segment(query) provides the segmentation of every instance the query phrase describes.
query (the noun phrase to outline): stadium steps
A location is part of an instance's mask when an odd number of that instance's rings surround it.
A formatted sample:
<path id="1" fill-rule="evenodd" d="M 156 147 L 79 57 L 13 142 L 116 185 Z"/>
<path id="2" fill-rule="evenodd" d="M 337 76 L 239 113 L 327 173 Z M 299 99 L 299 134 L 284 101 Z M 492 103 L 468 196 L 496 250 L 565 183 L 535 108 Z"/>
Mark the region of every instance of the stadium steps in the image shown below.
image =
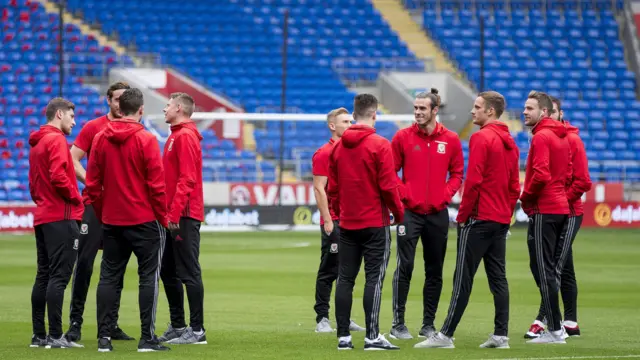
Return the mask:
<path id="1" fill-rule="evenodd" d="M 408 11 L 402 4 L 400 0 L 371 0 L 371 2 L 385 20 L 412 52 L 419 58 L 423 58 L 432 57 L 437 72 L 448 72 L 453 74 L 459 78 L 463 78 L 456 68 L 448 59 L 443 51 L 439 47 L 420 27 L 413 19 Z"/>
<path id="2" fill-rule="evenodd" d="M 75 24 L 85 36 L 91 36 L 97 40 L 100 46 L 106 47 L 110 47 L 117 55 L 122 56 L 126 54 L 126 49 L 116 41 L 108 39 L 108 37 L 101 32 L 95 29 L 93 29 L 80 18 L 65 9 L 63 12 L 65 22 Z M 42 5 L 47 12 L 58 15 L 59 13 L 59 6 L 52 1 L 48 0 L 34 0 Z M 139 60 L 132 56 L 131 57 L 137 66 L 138 64 Z"/>

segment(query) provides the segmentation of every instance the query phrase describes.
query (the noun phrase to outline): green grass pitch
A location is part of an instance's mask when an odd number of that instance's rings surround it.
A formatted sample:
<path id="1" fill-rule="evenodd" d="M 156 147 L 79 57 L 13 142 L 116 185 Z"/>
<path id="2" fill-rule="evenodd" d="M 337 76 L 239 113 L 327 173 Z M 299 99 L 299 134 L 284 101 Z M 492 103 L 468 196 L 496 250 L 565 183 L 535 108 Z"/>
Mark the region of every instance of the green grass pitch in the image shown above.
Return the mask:
<path id="1" fill-rule="evenodd" d="M 640 233 L 636 231 L 582 229 L 574 246 L 579 287 L 579 319 L 583 337 L 569 339 L 566 345 L 526 345 L 523 335 L 534 317 L 539 303 L 539 295 L 530 272 L 524 231 L 517 229 L 508 240 L 507 271 L 511 294 L 510 317 L 510 350 L 478 349 L 479 344 L 492 332 L 493 304 L 483 267 L 479 269 L 468 308 L 455 335 L 456 349 L 413 349 L 417 340 L 393 342 L 401 347 L 401 351 L 367 353 L 362 351 L 364 333 L 354 333 L 354 352 L 338 352 L 336 334 L 316 334 L 313 308 L 315 277 L 319 260 L 320 234 L 277 232 L 251 233 L 211 233 L 202 235 L 201 258 L 205 289 L 205 323 L 209 345 L 172 346 L 171 352 L 152 355 L 136 353 L 137 342 L 114 342 L 115 353 L 103 354 L 97 353 L 95 289 L 99 272 L 99 255 L 86 308 L 83 335 L 84 349 L 30 349 L 31 323 L 30 294 L 35 274 L 35 246 L 32 236 L 0 236 L 1 257 L 0 270 L 0 359 L 89 359 L 98 358 L 139 359 L 146 358 L 181 359 L 337 359 L 375 358 L 392 359 L 511 359 L 632 358 L 640 355 Z M 120 326 L 134 337 L 139 338 L 136 261 L 134 257 L 128 268 L 120 315 Z M 415 337 L 421 322 L 423 269 L 420 245 L 407 308 L 407 324 Z M 444 287 L 436 322 L 437 328 L 442 324 L 449 304 L 456 253 L 455 231 L 451 231 L 444 274 Z M 395 236 L 392 257 L 386 275 L 380 319 L 381 332 L 388 333 L 391 322 L 391 284 L 395 263 Z M 364 325 L 362 306 L 363 272 L 356 283 L 352 318 Z M 163 333 L 169 318 L 166 297 L 160 289 L 156 333 Z M 67 327 L 70 286 L 67 287 L 63 317 L 65 331 Z M 331 315 L 333 324 L 333 293 Z"/>

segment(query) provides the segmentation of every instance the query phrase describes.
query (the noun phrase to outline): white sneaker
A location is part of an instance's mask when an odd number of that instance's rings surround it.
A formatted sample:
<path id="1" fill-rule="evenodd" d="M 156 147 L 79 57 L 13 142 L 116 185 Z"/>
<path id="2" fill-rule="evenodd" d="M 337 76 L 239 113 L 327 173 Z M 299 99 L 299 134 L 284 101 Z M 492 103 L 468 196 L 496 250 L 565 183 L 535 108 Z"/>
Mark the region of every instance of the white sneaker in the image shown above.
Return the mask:
<path id="1" fill-rule="evenodd" d="M 505 336 L 498 336 L 491 334 L 487 341 L 486 341 L 478 347 L 483 348 L 488 348 L 505 349 L 509 349 L 510 347 L 508 342 L 509 338 Z"/>
<path id="2" fill-rule="evenodd" d="M 331 326 L 328 319 L 326 318 L 322 318 L 320 322 L 317 325 L 315 331 L 317 333 L 330 333 L 334 331 L 334 330 Z"/>
<path id="3" fill-rule="evenodd" d="M 534 344 L 566 344 L 566 342 L 563 337 L 563 333 L 562 332 L 555 334 L 550 331 L 545 331 L 537 338 L 527 341 L 527 343 Z"/>
<path id="4" fill-rule="evenodd" d="M 453 339 L 439 332 L 438 332 L 425 340 L 414 345 L 414 348 L 445 348 L 450 349 L 455 348 L 453 341 Z"/>
<path id="5" fill-rule="evenodd" d="M 350 322 L 349 331 L 353 332 L 357 332 L 366 331 L 366 329 L 362 327 L 357 324 L 352 320 Z"/>
<path id="6" fill-rule="evenodd" d="M 397 350 L 401 349 L 397 346 L 392 344 L 386 339 L 384 335 L 380 334 L 376 339 L 369 339 L 365 337 L 365 341 L 364 350 Z"/>

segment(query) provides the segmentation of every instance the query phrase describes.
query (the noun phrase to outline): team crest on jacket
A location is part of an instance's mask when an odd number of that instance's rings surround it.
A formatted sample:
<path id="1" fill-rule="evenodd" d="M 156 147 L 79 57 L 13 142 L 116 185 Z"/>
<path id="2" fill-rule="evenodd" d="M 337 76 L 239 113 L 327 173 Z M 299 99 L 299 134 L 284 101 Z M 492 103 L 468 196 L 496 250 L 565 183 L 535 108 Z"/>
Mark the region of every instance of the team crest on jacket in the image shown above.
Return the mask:
<path id="1" fill-rule="evenodd" d="M 175 138 L 172 138 L 169 144 L 167 151 L 171 151 L 172 149 L 172 148 Z"/>
<path id="2" fill-rule="evenodd" d="M 404 225 L 399 225 L 398 228 L 398 236 L 405 236 L 406 234 L 406 230 Z"/>
<path id="3" fill-rule="evenodd" d="M 446 152 L 446 142 L 436 142 L 438 143 L 437 148 L 437 152 L 441 154 L 445 154 Z"/>
<path id="4" fill-rule="evenodd" d="M 338 244 L 336 243 L 332 243 L 330 247 L 330 252 L 333 253 L 338 253 Z"/>
<path id="5" fill-rule="evenodd" d="M 81 227 L 80 233 L 83 234 L 88 234 L 88 224 L 82 224 Z"/>

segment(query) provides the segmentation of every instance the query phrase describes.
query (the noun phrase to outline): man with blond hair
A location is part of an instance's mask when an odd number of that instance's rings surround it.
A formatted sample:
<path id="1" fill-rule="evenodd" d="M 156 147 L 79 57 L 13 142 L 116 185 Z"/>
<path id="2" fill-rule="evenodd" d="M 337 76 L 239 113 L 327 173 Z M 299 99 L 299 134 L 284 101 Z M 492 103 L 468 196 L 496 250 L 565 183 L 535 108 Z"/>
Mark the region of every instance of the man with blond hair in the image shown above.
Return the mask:
<path id="1" fill-rule="evenodd" d="M 327 114 L 327 125 L 331 134 L 330 140 L 317 150 L 312 157 L 312 166 L 314 193 L 320 213 L 321 241 L 321 259 L 316 281 L 316 289 L 314 309 L 316 313 L 316 333 L 328 333 L 334 331 L 329 322 L 329 304 L 333 283 L 338 277 L 338 244 L 339 240 L 338 215 L 331 210 L 326 190 L 329 182 L 329 157 L 334 144 L 339 140 L 346 129 L 351 125 L 352 119 L 346 108 L 342 107 L 333 110 Z M 363 331 L 364 329 L 351 321 L 351 331 Z"/>

